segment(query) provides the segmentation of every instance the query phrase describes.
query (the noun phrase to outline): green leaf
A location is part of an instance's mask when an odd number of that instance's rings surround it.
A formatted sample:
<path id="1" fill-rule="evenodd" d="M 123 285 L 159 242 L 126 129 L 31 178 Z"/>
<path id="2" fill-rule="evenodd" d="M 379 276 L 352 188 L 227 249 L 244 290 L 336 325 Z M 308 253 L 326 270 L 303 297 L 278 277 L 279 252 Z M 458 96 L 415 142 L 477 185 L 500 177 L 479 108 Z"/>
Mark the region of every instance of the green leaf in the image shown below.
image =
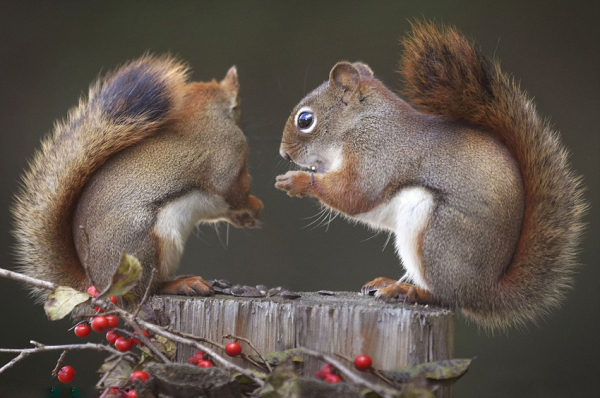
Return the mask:
<path id="1" fill-rule="evenodd" d="M 123 253 L 120 264 L 116 270 L 108 287 L 99 295 L 98 299 L 105 299 L 111 296 L 121 296 L 127 293 L 136 285 L 142 274 L 142 268 L 138 259 L 133 256 L 126 253 Z"/>
<path id="2" fill-rule="evenodd" d="M 44 309 L 49 320 L 59 320 L 71 313 L 76 306 L 90 299 L 91 295 L 76 290 L 69 287 L 59 286 L 48 297 L 44 305 Z"/>
<path id="3" fill-rule="evenodd" d="M 118 387 L 122 388 L 128 385 L 130 381 L 130 376 L 133 370 L 131 365 L 125 361 L 121 360 L 112 371 L 108 375 L 104 380 L 101 386 L 106 388 L 111 387 Z M 97 372 L 103 374 L 108 373 L 115 364 L 120 359 L 116 359 L 104 362 L 100 368 Z"/>
<path id="4" fill-rule="evenodd" d="M 290 359 L 294 362 L 303 362 L 299 348 L 287 349 L 289 350 L 271 352 L 263 355 L 270 365 L 276 366 Z M 257 363 L 262 364 L 263 360 L 257 355 L 250 355 L 250 358 L 256 361 Z"/>
<path id="5" fill-rule="evenodd" d="M 231 375 L 235 380 L 238 384 L 246 385 L 250 385 L 254 384 L 254 381 L 250 379 L 245 375 L 241 373 L 237 372 L 233 372 Z M 246 369 L 246 371 L 250 373 L 259 379 L 264 380 L 266 379 L 268 375 L 266 373 L 254 370 L 255 369 Z"/>
<path id="6" fill-rule="evenodd" d="M 446 360 L 426 363 L 413 366 L 404 367 L 389 371 L 384 370 L 380 371 L 385 377 L 401 383 L 406 383 L 411 381 L 421 375 L 430 380 L 446 380 L 457 379 L 466 373 L 470 364 L 473 359 L 452 359 L 450 360 Z"/>

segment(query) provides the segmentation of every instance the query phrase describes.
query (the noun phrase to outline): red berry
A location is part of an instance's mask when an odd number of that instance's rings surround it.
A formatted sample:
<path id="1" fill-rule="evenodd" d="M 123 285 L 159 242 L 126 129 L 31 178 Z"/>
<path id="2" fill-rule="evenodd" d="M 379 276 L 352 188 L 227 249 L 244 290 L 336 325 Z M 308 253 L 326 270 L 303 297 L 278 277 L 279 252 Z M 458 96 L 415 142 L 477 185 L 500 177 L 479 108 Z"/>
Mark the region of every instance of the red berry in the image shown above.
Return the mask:
<path id="1" fill-rule="evenodd" d="M 199 361 L 198 358 L 194 357 L 190 357 L 188 360 L 188 364 L 189 363 L 193 365 L 198 365 Z"/>
<path id="2" fill-rule="evenodd" d="M 59 371 L 57 376 L 60 382 L 64 383 L 68 383 L 72 381 L 75 375 L 75 371 L 73 367 L 69 366 L 64 366 Z"/>
<path id="3" fill-rule="evenodd" d="M 104 313 L 105 311 L 98 306 L 95 306 L 94 309 L 95 311 L 100 313 Z"/>
<path id="4" fill-rule="evenodd" d="M 324 378 L 324 382 L 334 384 L 340 383 L 342 381 L 340 377 L 340 376 L 337 375 L 332 373 L 333 374 L 329 374 Z"/>
<path id="5" fill-rule="evenodd" d="M 91 295 L 92 297 L 96 298 L 98 296 L 98 292 L 95 286 L 93 285 L 92 285 L 87 289 L 87 293 Z"/>
<path id="6" fill-rule="evenodd" d="M 322 376 L 325 377 L 328 375 L 333 373 L 334 371 L 334 367 L 330 364 L 326 363 L 328 364 L 323 365 L 322 369 L 321 367 Z"/>
<path id="7" fill-rule="evenodd" d="M 105 331 L 109 328 L 109 324 L 107 318 L 104 316 L 97 316 L 92 319 L 91 326 L 92 330 L 93 330 L 98 333 L 101 333 Z"/>
<path id="8" fill-rule="evenodd" d="M 198 362 L 198 367 L 203 368 L 209 368 L 214 366 L 212 362 L 207 360 L 202 360 Z"/>
<path id="9" fill-rule="evenodd" d="M 233 357 L 240 355 L 242 351 L 242 349 L 241 345 L 236 342 L 232 342 L 232 343 L 227 344 L 225 348 L 226 353 L 230 356 Z"/>
<path id="10" fill-rule="evenodd" d="M 131 383 L 133 383 L 135 379 L 138 379 L 142 381 L 143 382 L 145 382 L 149 377 L 148 373 L 144 371 L 135 371 L 131 374 L 130 379 Z"/>
<path id="11" fill-rule="evenodd" d="M 127 398 L 138 398 L 138 396 L 137 392 L 133 389 L 131 390 L 129 390 L 127 394 Z"/>
<path id="12" fill-rule="evenodd" d="M 116 305 L 117 303 L 117 298 L 115 296 L 111 296 L 110 299 L 111 302 Z"/>
<path id="13" fill-rule="evenodd" d="M 143 346 L 143 343 L 139 343 L 141 342 L 135 337 L 132 337 L 131 340 L 133 344 L 139 344 Z M 149 336 L 148 332 L 142 329 L 142 332 L 146 338 L 149 338 Z M 138 332 L 136 331 L 132 334 L 137 335 L 138 335 Z"/>
<path id="14" fill-rule="evenodd" d="M 114 344 L 116 349 L 121 352 L 125 352 L 130 350 L 133 346 L 133 344 L 131 340 L 123 337 L 118 337 Z"/>
<path id="15" fill-rule="evenodd" d="M 74 332 L 78 337 L 85 337 L 89 335 L 91 330 L 89 325 L 85 323 L 81 323 L 75 327 Z"/>
<path id="16" fill-rule="evenodd" d="M 314 374 L 316 378 L 322 379 L 324 377 L 322 371 L 316 371 L 318 372 L 314 372 L 316 373 Z"/>
<path id="17" fill-rule="evenodd" d="M 372 359 L 368 356 L 364 355 L 360 355 L 355 358 L 354 363 L 355 366 L 357 370 L 365 371 L 371 368 L 372 363 Z"/>
<path id="18" fill-rule="evenodd" d="M 199 362 L 199 360 L 203 360 L 205 357 L 205 352 L 203 350 L 199 350 L 195 352 L 194 358 L 196 358 Z"/>
<path id="19" fill-rule="evenodd" d="M 118 318 L 115 316 L 106 316 L 106 320 L 107 318 L 109 328 L 114 328 L 118 326 Z"/>
<path id="20" fill-rule="evenodd" d="M 107 341 L 111 344 L 115 344 L 116 340 L 120 337 L 121 337 L 116 331 L 112 330 L 111 330 L 106 333 L 106 337 Z"/>

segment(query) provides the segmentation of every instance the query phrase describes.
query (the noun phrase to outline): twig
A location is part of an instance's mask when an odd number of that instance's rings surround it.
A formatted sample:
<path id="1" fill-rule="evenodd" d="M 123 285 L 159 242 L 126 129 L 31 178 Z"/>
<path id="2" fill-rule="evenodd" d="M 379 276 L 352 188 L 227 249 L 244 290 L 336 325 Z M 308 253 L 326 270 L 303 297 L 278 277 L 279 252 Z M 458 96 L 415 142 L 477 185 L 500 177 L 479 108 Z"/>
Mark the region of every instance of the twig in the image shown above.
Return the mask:
<path id="1" fill-rule="evenodd" d="M 149 296 L 149 293 L 151 289 L 154 279 L 156 272 L 156 268 L 152 268 L 152 269 L 149 281 L 142 299 L 133 313 L 133 317 L 137 317 L 142 307 L 146 302 Z"/>
<path id="2" fill-rule="evenodd" d="M 59 358 L 55 367 L 51 374 L 53 377 L 57 377 L 59 371 L 63 363 L 67 353 L 68 353 L 68 350 L 64 350 L 66 351 L 63 351 Z"/>
<path id="3" fill-rule="evenodd" d="M 106 345 L 90 343 L 50 346 L 44 345 L 34 341 L 29 342 L 36 347 L 32 348 L 16 349 L 10 349 L 0 348 L 0 353 L 16 353 L 20 354 L 0 369 L 0 373 L 8 369 L 31 354 L 43 352 L 63 351 L 86 350 L 106 351 L 119 356 L 123 356 L 127 354 L 121 353 L 115 349 Z"/>
<path id="4" fill-rule="evenodd" d="M 259 350 L 255 347 L 249 339 L 242 337 L 237 336 L 230 334 L 229 334 L 222 337 L 227 338 L 238 340 L 240 340 L 246 342 L 250 347 L 250 348 L 254 350 L 264 363 L 267 368 L 269 373 L 272 373 L 272 368 L 269 363 Z M 244 357 L 252 362 L 254 362 L 252 359 L 247 356 Z"/>
<path id="5" fill-rule="evenodd" d="M 357 386 L 367 388 L 385 398 L 392 398 L 392 396 L 378 386 L 363 378 L 355 374 L 347 368 L 339 361 L 331 356 L 314 351 L 303 347 L 298 347 L 299 351 L 307 355 L 324 361 L 332 365 L 349 380 Z"/>
<path id="6" fill-rule="evenodd" d="M 52 290 L 57 289 L 58 285 L 40 279 L 34 278 L 15 272 L 0 268 L 0 277 L 2 277 L 29 284 L 38 287 L 45 289 Z"/>
<path id="7" fill-rule="evenodd" d="M 222 367 L 230 371 L 235 371 L 240 373 L 247 377 L 260 387 L 264 385 L 263 381 L 250 372 L 234 364 L 229 362 L 220 356 L 213 350 L 188 338 L 184 338 L 166 330 L 159 326 L 152 323 L 141 320 L 138 320 L 139 325 L 143 327 L 147 330 L 167 338 L 175 342 L 196 348 L 196 349 L 201 350 L 208 354 Z M 134 317 L 129 313 L 119 308 L 116 309 L 124 319 Z"/>
<path id="8" fill-rule="evenodd" d="M 124 357 L 119 357 L 119 358 L 115 360 L 113 364 L 109 369 L 108 371 L 104 373 L 100 379 L 96 384 L 96 388 L 100 389 L 102 385 L 106 379 L 117 367 L 122 361 Z"/>

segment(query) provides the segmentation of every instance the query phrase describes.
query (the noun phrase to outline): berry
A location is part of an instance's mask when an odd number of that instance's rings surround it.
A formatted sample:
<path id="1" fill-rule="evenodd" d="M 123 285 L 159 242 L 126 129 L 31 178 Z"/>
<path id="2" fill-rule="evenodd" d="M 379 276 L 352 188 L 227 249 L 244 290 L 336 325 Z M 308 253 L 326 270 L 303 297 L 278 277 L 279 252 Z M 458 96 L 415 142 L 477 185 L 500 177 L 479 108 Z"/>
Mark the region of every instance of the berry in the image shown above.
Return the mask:
<path id="1" fill-rule="evenodd" d="M 364 355 L 360 355 L 355 358 L 354 363 L 356 369 L 361 371 L 365 371 L 371 368 L 372 363 L 372 359 L 368 356 Z"/>
<path id="2" fill-rule="evenodd" d="M 133 389 L 131 390 L 129 390 L 127 394 L 127 398 L 138 398 L 138 396 L 137 392 Z"/>
<path id="3" fill-rule="evenodd" d="M 96 306 L 95 305 L 94 310 L 99 313 L 104 313 L 105 311 L 98 306 Z"/>
<path id="4" fill-rule="evenodd" d="M 115 296 L 111 296 L 110 299 L 111 302 L 116 305 L 117 303 L 117 298 Z"/>
<path id="5" fill-rule="evenodd" d="M 333 374 L 334 370 L 334 367 L 330 364 L 326 363 L 328 364 L 323 365 L 323 366 L 321 369 L 322 376 L 323 378 L 330 374 Z"/>
<path id="6" fill-rule="evenodd" d="M 95 286 L 93 285 L 92 285 L 87 289 L 87 293 L 91 295 L 92 297 L 96 298 L 98 296 L 98 292 Z"/>
<path id="7" fill-rule="evenodd" d="M 132 337 L 131 340 L 133 344 L 139 344 L 143 346 L 143 343 L 139 343 L 141 342 L 135 337 Z M 142 329 L 142 332 L 146 338 L 149 338 L 149 336 L 148 332 Z M 137 335 L 138 335 L 138 332 L 136 331 L 132 334 Z"/>
<path id="8" fill-rule="evenodd" d="M 228 356 L 234 357 L 240 355 L 242 351 L 242 349 L 241 345 L 236 342 L 233 342 L 226 345 L 225 350 Z"/>
<path id="9" fill-rule="evenodd" d="M 114 344 L 116 349 L 121 352 L 125 352 L 131 350 L 133 346 L 131 339 L 129 339 L 122 337 L 118 337 L 115 342 Z"/>
<path id="10" fill-rule="evenodd" d="M 106 320 L 107 318 L 109 328 L 114 328 L 118 326 L 118 318 L 115 316 L 106 316 Z"/>
<path id="11" fill-rule="evenodd" d="M 72 381 L 75 375 L 75 371 L 73 367 L 69 366 L 64 366 L 59 371 L 57 376 L 60 382 L 64 383 L 68 383 Z"/>
<path id="12" fill-rule="evenodd" d="M 214 366 L 212 362 L 207 360 L 202 360 L 198 362 L 198 367 L 203 368 L 209 368 Z"/>
<path id="13" fill-rule="evenodd" d="M 138 379 L 144 382 L 147 380 L 148 380 L 149 376 L 147 372 L 143 371 L 135 371 L 131 374 L 130 379 L 131 383 L 133 383 L 135 379 Z"/>
<path id="14" fill-rule="evenodd" d="M 89 325 L 85 323 L 81 323 L 75 327 L 74 332 L 78 337 L 85 337 L 89 335 L 91 330 Z"/>
<path id="15" fill-rule="evenodd" d="M 323 379 L 324 376 L 323 375 L 322 371 L 319 371 L 315 372 L 314 376 L 319 379 Z"/>
<path id="16" fill-rule="evenodd" d="M 203 350 L 199 350 L 195 352 L 194 358 L 195 358 L 199 361 L 205 359 L 205 352 Z"/>
<path id="17" fill-rule="evenodd" d="M 337 375 L 332 373 L 330 374 L 329 374 L 324 378 L 324 382 L 334 384 L 340 383 L 342 381 L 340 377 L 340 376 Z"/>
<path id="18" fill-rule="evenodd" d="M 112 330 L 111 330 L 106 333 L 106 337 L 107 341 L 111 344 L 115 344 L 116 340 L 120 337 L 121 337 L 116 331 Z"/>
<path id="19" fill-rule="evenodd" d="M 109 329 L 109 324 L 107 318 L 104 316 L 97 316 L 92 319 L 91 326 L 92 330 L 93 330 L 97 333 L 102 333 Z"/>
<path id="20" fill-rule="evenodd" d="M 191 357 L 188 359 L 188 363 L 192 364 L 193 365 L 198 365 L 199 361 L 199 359 L 195 357 Z"/>

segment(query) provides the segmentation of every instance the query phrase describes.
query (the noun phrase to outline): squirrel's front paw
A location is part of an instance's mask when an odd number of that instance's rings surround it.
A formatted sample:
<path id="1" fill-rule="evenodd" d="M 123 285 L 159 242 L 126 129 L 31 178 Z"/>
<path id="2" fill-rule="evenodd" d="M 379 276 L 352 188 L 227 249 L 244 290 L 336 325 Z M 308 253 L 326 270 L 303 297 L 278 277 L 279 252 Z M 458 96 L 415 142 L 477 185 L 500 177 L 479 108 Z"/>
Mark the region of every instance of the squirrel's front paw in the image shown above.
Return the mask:
<path id="1" fill-rule="evenodd" d="M 410 303 L 429 304 L 433 303 L 434 301 L 432 294 L 428 291 L 407 283 L 399 283 L 391 278 L 379 277 L 365 284 L 361 289 L 361 293 L 364 295 L 373 295 L 378 299 L 384 301 L 399 300 Z"/>
<path id="2" fill-rule="evenodd" d="M 256 228 L 260 227 L 260 222 L 254 215 L 252 211 L 245 211 L 233 213 L 229 215 L 229 222 L 233 225 L 238 228 Z"/>
<path id="3" fill-rule="evenodd" d="M 308 195 L 309 190 L 311 185 L 311 177 L 309 173 L 301 171 L 289 171 L 285 174 L 276 177 L 276 182 L 275 187 L 282 190 L 286 191 L 289 196 L 303 197 Z"/>

